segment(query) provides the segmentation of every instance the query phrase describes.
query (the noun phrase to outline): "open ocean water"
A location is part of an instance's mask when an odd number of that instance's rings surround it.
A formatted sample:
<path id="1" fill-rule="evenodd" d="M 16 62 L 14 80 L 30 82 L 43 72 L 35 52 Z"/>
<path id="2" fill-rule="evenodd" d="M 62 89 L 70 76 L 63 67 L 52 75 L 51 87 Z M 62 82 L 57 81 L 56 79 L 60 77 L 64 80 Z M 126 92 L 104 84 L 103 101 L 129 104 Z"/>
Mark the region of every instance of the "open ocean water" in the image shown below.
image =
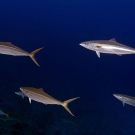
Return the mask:
<path id="1" fill-rule="evenodd" d="M 135 96 L 135 54 L 121 56 L 105 54 L 101 54 L 100 60 L 97 56 L 95 52 L 85 49 L 78 44 L 81 42 L 91 40 L 108 40 L 114 38 L 119 42 L 128 46 L 135 48 L 135 1 L 131 0 L 62 0 L 0 0 L 0 41 L 9 42 L 29 52 L 31 52 L 41 47 L 45 48 L 36 54 L 36 59 L 40 65 L 40 67 L 36 66 L 32 60 L 28 57 L 17 57 L 0 54 L 0 110 L 2 110 L 6 113 L 12 112 L 10 115 L 12 119 L 2 120 L 3 116 L 0 116 L 0 135 L 135 135 L 135 107 L 127 105 L 127 104 L 123 107 L 122 103 L 113 96 L 114 93 Z M 80 96 L 80 99 L 78 99 L 69 104 L 69 108 L 75 116 L 71 116 L 62 106 L 52 105 L 46 105 L 33 101 L 30 105 L 28 97 L 22 98 L 14 93 L 20 89 L 20 87 L 30 87 L 41 88 L 50 95 L 61 101 Z"/>

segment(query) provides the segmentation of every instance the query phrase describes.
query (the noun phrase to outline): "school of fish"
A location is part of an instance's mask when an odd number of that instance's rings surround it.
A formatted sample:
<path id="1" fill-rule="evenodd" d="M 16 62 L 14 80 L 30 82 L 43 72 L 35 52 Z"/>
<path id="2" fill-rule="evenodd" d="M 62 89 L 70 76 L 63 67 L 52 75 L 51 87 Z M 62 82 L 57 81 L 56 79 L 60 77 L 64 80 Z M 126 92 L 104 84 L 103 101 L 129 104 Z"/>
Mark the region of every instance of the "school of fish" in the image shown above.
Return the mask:
<path id="1" fill-rule="evenodd" d="M 117 42 L 115 39 L 112 39 L 108 40 L 97 40 L 81 42 L 80 45 L 81 46 L 90 50 L 95 51 L 98 57 L 100 58 L 100 53 L 113 54 L 119 55 L 119 56 L 127 54 L 135 54 L 135 49 L 131 47 L 127 46 Z M 56 105 L 60 105 L 64 107 L 72 116 L 74 116 L 73 114 L 68 107 L 68 104 L 73 101 L 81 97 L 78 97 L 72 98 L 68 100 L 62 102 L 62 101 L 56 99 L 45 92 L 42 88 L 24 87 L 20 87 L 20 91 L 14 93 L 20 96 L 24 99 L 24 97 L 28 97 L 31 104 L 32 100 L 35 101 L 42 103 L 46 105 L 49 104 Z M 29 56 L 34 62 L 37 66 L 40 66 L 36 60 L 35 58 L 35 54 L 44 48 L 42 47 L 31 52 L 28 52 L 14 45 L 10 42 L 0 42 L 0 54 L 10 55 L 15 56 Z M 124 107 L 125 103 L 130 105 L 135 106 L 135 97 L 127 96 L 129 95 L 118 94 L 114 94 L 112 95 L 118 99 L 118 100 L 122 101 Z M 0 111 L 0 115 L 4 115 L 8 117 L 8 114 L 4 113 L 1 109 Z"/>

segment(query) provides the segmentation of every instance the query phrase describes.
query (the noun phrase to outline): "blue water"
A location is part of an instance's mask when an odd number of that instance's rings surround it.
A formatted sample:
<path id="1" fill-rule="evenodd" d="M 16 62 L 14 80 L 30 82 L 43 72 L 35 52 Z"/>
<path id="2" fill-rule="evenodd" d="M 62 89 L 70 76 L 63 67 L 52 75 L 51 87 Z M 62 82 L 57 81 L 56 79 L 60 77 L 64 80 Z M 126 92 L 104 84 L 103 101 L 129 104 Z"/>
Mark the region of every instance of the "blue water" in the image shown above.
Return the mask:
<path id="1" fill-rule="evenodd" d="M 123 107 L 122 103 L 112 96 L 115 93 L 126 94 L 131 96 L 135 96 L 135 55 L 129 55 L 121 56 L 105 54 L 101 54 L 100 60 L 95 53 L 80 46 L 78 43 L 89 40 L 108 40 L 114 38 L 119 42 L 135 48 L 135 1 L 119 0 L 110 1 L 106 0 L 54 0 L 25 0 L 21 1 L 13 0 L 0 0 L 0 41 L 11 42 L 15 45 L 29 52 L 41 47 L 45 48 L 37 54 L 36 58 L 41 67 L 36 66 L 30 58 L 26 57 L 16 57 L 4 55 L 0 55 L 0 107 L 5 113 L 13 112 L 12 117 L 17 119 L 20 118 L 21 122 L 15 121 L 8 121 L 4 122 L 0 119 L 0 135 L 135 135 L 135 107 L 127 105 Z M 78 96 L 82 97 L 70 104 L 69 107 L 75 116 L 71 116 L 63 107 L 55 105 L 46 105 L 33 101 L 29 104 L 28 98 L 23 99 L 15 94 L 14 92 L 19 90 L 19 88 L 25 86 L 39 88 L 43 88 L 45 92 L 46 92 L 57 99 L 62 101 Z"/>

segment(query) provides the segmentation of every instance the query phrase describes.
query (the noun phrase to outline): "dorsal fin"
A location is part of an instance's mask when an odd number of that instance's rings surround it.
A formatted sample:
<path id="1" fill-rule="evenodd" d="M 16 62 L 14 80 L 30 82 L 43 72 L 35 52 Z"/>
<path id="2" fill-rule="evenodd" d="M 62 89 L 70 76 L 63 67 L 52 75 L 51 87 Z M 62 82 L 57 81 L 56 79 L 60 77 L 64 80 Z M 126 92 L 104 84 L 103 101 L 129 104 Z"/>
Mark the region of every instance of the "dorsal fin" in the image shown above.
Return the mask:
<path id="1" fill-rule="evenodd" d="M 43 88 L 39 88 L 39 90 L 43 91 Z"/>
<path id="2" fill-rule="evenodd" d="M 43 89 L 44 88 L 40 88 L 38 89 L 43 95 L 45 93 Z"/>
<path id="3" fill-rule="evenodd" d="M 0 42 L 0 45 L 4 45 L 8 46 L 17 47 L 14 45 L 10 42 Z"/>
<path id="4" fill-rule="evenodd" d="M 116 42 L 116 39 L 114 38 L 112 39 L 109 40 L 115 42 Z"/>
<path id="5" fill-rule="evenodd" d="M 0 42 L 0 44 L 8 45 L 12 45 L 12 43 L 10 42 Z"/>

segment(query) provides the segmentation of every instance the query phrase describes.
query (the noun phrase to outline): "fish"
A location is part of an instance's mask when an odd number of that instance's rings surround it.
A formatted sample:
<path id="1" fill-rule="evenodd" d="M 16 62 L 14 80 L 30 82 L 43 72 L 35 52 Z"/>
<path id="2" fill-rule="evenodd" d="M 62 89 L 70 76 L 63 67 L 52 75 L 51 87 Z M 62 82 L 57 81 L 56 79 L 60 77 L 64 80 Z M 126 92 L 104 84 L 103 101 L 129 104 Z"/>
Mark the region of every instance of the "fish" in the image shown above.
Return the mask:
<path id="1" fill-rule="evenodd" d="M 81 97 L 79 97 L 73 98 L 65 101 L 63 102 L 54 98 L 45 92 L 44 92 L 42 88 L 38 89 L 39 88 L 27 87 L 20 87 L 20 89 L 29 99 L 30 104 L 32 99 L 33 100 L 47 105 L 48 104 L 62 105 L 72 116 L 74 116 L 72 112 L 69 110 L 68 105 L 69 103 L 79 98 Z"/>
<path id="2" fill-rule="evenodd" d="M 89 41 L 81 42 L 79 45 L 90 50 L 95 51 L 98 57 L 100 58 L 100 53 L 113 54 L 119 55 L 119 56 L 127 54 L 135 54 L 135 49 L 131 47 L 125 45 L 117 42 L 114 37 L 113 39 L 107 40 L 97 40 Z"/>
<path id="3" fill-rule="evenodd" d="M 8 117 L 9 117 L 9 114 L 4 113 L 1 109 L 0 111 L 0 115 L 4 115 Z"/>
<path id="4" fill-rule="evenodd" d="M 0 117 L 0 120 L 5 121 L 3 122 L 10 121 L 17 121 L 21 123 L 22 123 L 20 119 L 18 118 L 8 117 L 10 118 L 6 117 Z"/>
<path id="5" fill-rule="evenodd" d="M 130 96 L 122 94 L 114 94 L 112 95 L 118 99 L 118 100 L 122 101 L 124 107 L 125 103 L 126 104 L 133 106 L 135 106 L 135 97 Z"/>
<path id="6" fill-rule="evenodd" d="M 21 91 L 16 92 L 14 93 L 20 96 L 24 99 L 24 97 L 28 97 Z"/>
<path id="7" fill-rule="evenodd" d="M 40 66 L 36 60 L 35 58 L 35 54 L 41 50 L 43 49 L 43 47 L 35 50 L 32 52 L 30 52 L 30 53 L 14 45 L 10 42 L 0 42 L 0 54 L 10 55 L 15 56 L 28 56 L 33 60 L 36 65 Z"/>

